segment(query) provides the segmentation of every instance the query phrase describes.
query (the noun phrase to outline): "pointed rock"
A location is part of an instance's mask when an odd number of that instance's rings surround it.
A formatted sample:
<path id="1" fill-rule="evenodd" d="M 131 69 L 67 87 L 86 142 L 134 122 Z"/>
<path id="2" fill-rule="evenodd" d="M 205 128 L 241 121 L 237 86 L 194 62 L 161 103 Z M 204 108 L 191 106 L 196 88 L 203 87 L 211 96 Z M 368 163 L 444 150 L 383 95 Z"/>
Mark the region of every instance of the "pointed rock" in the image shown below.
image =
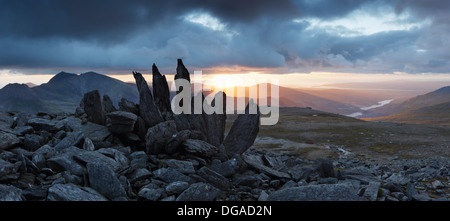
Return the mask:
<path id="1" fill-rule="evenodd" d="M 234 122 L 228 134 L 223 143 L 225 151 L 229 158 L 236 154 L 241 154 L 247 150 L 248 148 L 252 146 L 256 138 L 259 131 L 259 127 L 260 117 L 259 109 L 255 103 L 254 104 L 252 99 L 247 106 L 244 114 L 239 115 L 237 119 Z M 255 114 L 250 113 L 250 109 L 252 105 L 256 105 L 257 113 Z"/>
<path id="2" fill-rule="evenodd" d="M 188 71 L 184 65 L 182 61 L 182 59 L 178 59 L 177 62 L 177 74 L 176 74 L 174 79 L 180 79 L 180 78 L 188 80 L 190 83 L 190 75 Z"/>
<path id="3" fill-rule="evenodd" d="M 94 90 L 85 94 L 82 100 L 82 107 L 83 107 L 89 121 L 98 124 L 102 125 L 104 124 L 106 119 L 105 112 L 103 107 L 101 98 L 100 94 L 98 90 Z"/>
<path id="4" fill-rule="evenodd" d="M 161 74 L 155 64 L 153 64 L 152 68 L 153 80 L 152 85 L 153 83 L 153 92 L 155 103 L 158 107 L 162 115 L 166 120 L 172 116 L 171 104 L 170 99 L 170 92 L 167 81 L 165 76 Z"/>
<path id="5" fill-rule="evenodd" d="M 226 108 L 225 104 L 226 102 L 225 93 L 221 92 L 220 92 L 215 96 L 221 96 L 222 94 L 222 114 L 214 112 L 213 114 L 208 114 L 204 113 L 202 114 L 203 118 L 206 128 L 206 132 L 208 143 L 218 147 L 223 142 L 226 122 L 226 116 L 225 112 Z M 209 104 L 207 108 L 211 108 L 215 107 L 215 103 L 216 99 L 215 99 L 211 102 L 211 106 L 210 107 Z"/>
<path id="6" fill-rule="evenodd" d="M 149 154 L 156 154 L 163 153 L 168 141 L 177 133 L 176 125 L 174 121 L 170 120 L 171 121 L 167 121 L 160 123 L 153 127 L 149 128 L 145 137 L 146 143 L 146 152 Z"/>
<path id="7" fill-rule="evenodd" d="M 158 108 L 154 102 L 153 97 L 146 81 L 142 75 L 142 74 L 137 72 L 133 72 L 133 73 L 139 93 L 140 97 L 139 110 L 140 115 L 143 119 L 146 125 L 146 127 L 151 127 L 159 123 L 164 121 Z"/>
<path id="8" fill-rule="evenodd" d="M 103 107 L 105 112 L 108 113 L 113 112 L 117 110 L 113 104 L 113 103 L 111 99 L 108 95 L 105 94 L 103 97 Z"/>

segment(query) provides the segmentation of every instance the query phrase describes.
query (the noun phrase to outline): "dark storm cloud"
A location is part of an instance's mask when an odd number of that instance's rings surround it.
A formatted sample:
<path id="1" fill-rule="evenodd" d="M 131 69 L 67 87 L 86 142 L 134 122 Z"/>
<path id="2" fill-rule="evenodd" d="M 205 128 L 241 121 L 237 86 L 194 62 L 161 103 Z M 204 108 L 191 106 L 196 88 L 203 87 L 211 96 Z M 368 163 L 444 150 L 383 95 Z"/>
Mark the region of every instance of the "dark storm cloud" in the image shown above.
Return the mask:
<path id="1" fill-rule="evenodd" d="M 0 68 L 22 67 L 27 68 L 50 67 L 121 68 L 149 68 L 153 62 L 161 66 L 174 66 L 175 58 L 184 58 L 187 64 L 197 67 L 230 66 L 234 65 L 254 67 L 281 67 L 286 72 L 306 72 L 319 70 L 365 72 L 391 72 L 395 71 L 422 72 L 450 72 L 450 27 L 449 2 L 437 0 L 428 1 L 408 0 L 386 1 L 324 0 L 320 1 L 300 0 L 223 1 L 213 0 L 156 1 L 136 0 L 131 1 L 115 0 L 96 0 L 86 1 L 64 0 L 0 0 Z M 382 17 L 390 9 L 398 15 L 408 14 L 407 20 L 398 22 L 417 22 L 429 20 L 429 25 L 403 30 L 386 31 L 368 35 L 343 36 L 336 33 L 358 33 L 339 26 L 333 29 L 312 27 L 311 23 L 304 19 L 317 19 L 323 21 L 332 21 L 349 15 L 357 10 Z M 186 15 L 208 14 L 220 24 L 216 29 L 186 20 Z"/>

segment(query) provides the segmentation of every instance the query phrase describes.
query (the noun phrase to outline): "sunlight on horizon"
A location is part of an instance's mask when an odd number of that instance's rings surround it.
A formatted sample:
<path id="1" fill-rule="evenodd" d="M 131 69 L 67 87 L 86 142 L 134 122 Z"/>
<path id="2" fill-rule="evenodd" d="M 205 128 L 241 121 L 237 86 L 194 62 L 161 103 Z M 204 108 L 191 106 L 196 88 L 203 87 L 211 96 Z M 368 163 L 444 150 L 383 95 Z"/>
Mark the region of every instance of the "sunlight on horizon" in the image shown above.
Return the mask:
<path id="1" fill-rule="evenodd" d="M 403 80 L 412 81 L 435 81 L 450 82 L 450 74 L 408 74 L 404 73 L 386 74 L 372 74 L 350 73 L 314 72 L 308 74 L 302 73 L 278 74 L 270 74 L 250 71 L 246 73 L 239 73 L 231 74 L 217 73 L 203 74 L 202 79 L 205 85 L 211 85 L 218 89 L 240 86 L 251 86 L 259 83 L 270 82 L 273 80 L 277 80 L 280 86 L 295 88 L 326 88 L 333 84 L 347 83 L 370 82 L 399 81 Z M 36 85 L 40 85 L 47 82 L 56 75 L 45 74 L 28 75 L 10 71 L 0 70 L 0 89 L 10 83 L 32 83 Z M 132 83 L 136 82 L 132 74 L 105 74 L 108 76 L 124 82 Z M 152 73 L 143 73 L 144 77 L 150 85 L 152 81 Z M 165 75 L 170 85 L 174 78 L 174 75 Z M 194 76 L 192 70 L 191 78 Z"/>

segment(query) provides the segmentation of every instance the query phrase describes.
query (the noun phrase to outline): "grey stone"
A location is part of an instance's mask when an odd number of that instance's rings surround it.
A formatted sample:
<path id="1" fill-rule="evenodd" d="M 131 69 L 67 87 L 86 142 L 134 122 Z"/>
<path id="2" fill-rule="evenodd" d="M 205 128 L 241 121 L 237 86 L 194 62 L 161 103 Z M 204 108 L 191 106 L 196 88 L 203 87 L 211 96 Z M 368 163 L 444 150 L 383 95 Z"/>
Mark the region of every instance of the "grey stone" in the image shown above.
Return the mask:
<path id="1" fill-rule="evenodd" d="M 166 153 L 170 154 L 178 152 L 182 143 L 186 140 L 190 138 L 191 134 L 191 131 L 189 130 L 182 130 L 173 135 L 172 136 L 167 142 L 167 143 L 164 150 L 165 150 Z"/>
<path id="2" fill-rule="evenodd" d="M 57 144 L 55 146 L 55 150 L 60 151 L 66 148 L 73 146 L 82 147 L 83 142 L 84 144 L 84 138 L 85 140 L 84 134 L 80 131 L 75 131 L 77 132 L 72 132 L 70 133 L 62 140 Z"/>
<path id="3" fill-rule="evenodd" d="M 174 169 L 169 167 L 170 168 L 162 168 L 155 171 L 153 171 L 154 177 L 164 181 L 168 183 L 170 183 L 178 181 L 191 182 L 191 178 L 181 173 Z"/>
<path id="4" fill-rule="evenodd" d="M 146 152 L 150 154 L 156 154 L 163 153 L 166 145 L 170 138 L 177 133 L 175 121 L 171 120 L 170 121 L 166 121 L 158 124 L 148 129 L 147 133 L 145 137 L 146 143 Z"/>
<path id="5" fill-rule="evenodd" d="M 28 121 L 28 123 L 33 129 L 37 131 L 44 130 L 53 133 L 63 129 L 64 125 L 62 124 L 58 124 L 58 122 L 42 118 L 33 118 Z"/>
<path id="6" fill-rule="evenodd" d="M 247 106 L 245 110 L 245 114 L 240 114 L 233 124 L 223 143 L 225 151 L 229 158 L 236 154 L 241 154 L 253 145 L 259 130 L 260 115 L 258 106 L 251 101 Z M 250 114 L 250 107 L 257 108 L 257 114 Z"/>
<path id="7" fill-rule="evenodd" d="M 319 178 L 318 181 L 319 184 L 334 184 L 338 183 L 338 179 L 334 177 L 328 177 L 324 178 Z"/>
<path id="8" fill-rule="evenodd" d="M 433 184 L 431 184 L 434 189 L 440 189 L 445 187 L 446 186 L 439 181 L 440 180 L 436 180 L 431 183 Z"/>
<path id="9" fill-rule="evenodd" d="M 2 184 L 0 184 L 0 201 L 22 201 L 22 190 L 16 187 Z"/>
<path id="10" fill-rule="evenodd" d="M 129 112 L 121 111 L 115 111 L 107 114 L 107 122 L 108 128 L 112 133 L 119 134 L 125 134 L 133 131 L 138 117 L 134 114 Z"/>
<path id="11" fill-rule="evenodd" d="M 95 147 L 91 139 L 90 139 L 86 137 L 85 136 L 83 147 L 84 150 L 89 151 L 94 151 L 95 149 Z"/>
<path id="12" fill-rule="evenodd" d="M 233 175 L 237 172 L 242 170 L 245 169 L 246 165 L 240 157 L 235 157 L 233 158 L 222 163 L 223 162 L 220 162 L 216 164 L 212 164 L 210 167 L 210 169 L 211 169 L 225 177 L 229 177 Z"/>
<path id="13" fill-rule="evenodd" d="M 192 162 L 173 159 L 164 159 L 160 161 L 169 167 L 170 167 L 184 174 L 190 174 L 195 173 L 195 170 Z"/>
<path id="14" fill-rule="evenodd" d="M 243 160 L 251 167 L 259 171 L 260 172 L 267 174 L 269 176 L 277 178 L 285 178 L 289 179 L 291 178 L 289 174 L 279 171 L 273 169 L 266 166 L 262 164 L 262 160 L 260 156 L 259 155 L 255 155 L 245 154 L 247 155 L 243 155 Z"/>
<path id="15" fill-rule="evenodd" d="M 313 166 L 315 171 L 317 171 L 319 174 L 321 178 L 331 177 L 335 177 L 335 174 L 333 166 L 331 161 L 330 160 L 326 160 L 320 159 L 315 161 Z"/>
<path id="16" fill-rule="evenodd" d="M 31 187 L 23 190 L 22 193 L 26 200 L 45 200 L 47 197 L 48 191 L 48 187 L 40 186 L 34 186 L 36 187 Z"/>
<path id="17" fill-rule="evenodd" d="M 181 193 L 189 187 L 189 184 L 187 182 L 179 181 L 175 181 L 177 182 L 173 182 L 168 185 L 167 185 L 165 189 L 168 194 L 179 194 Z"/>
<path id="18" fill-rule="evenodd" d="M 365 191 L 363 196 L 370 200 L 371 201 L 377 201 L 378 191 L 380 187 L 381 183 L 377 182 L 370 182 Z"/>
<path id="19" fill-rule="evenodd" d="M 289 168 L 288 172 L 292 177 L 293 179 L 297 181 L 302 180 L 309 180 L 309 176 L 314 172 L 314 168 L 312 166 L 308 165 L 302 165 L 298 164 L 291 168 Z"/>
<path id="20" fill-rule="evenodd" d="M 120 112 L 121 111 L 124 111 L 132 113 L 138 115 L 139 113 L 139 109 L 137 105 L 131 101 L 128 100 L 124 98 L 121 98 L 120 102 L 118 103 Z"/>
<path id="21" fill-rule="evenodd" d="M 421 194 L 416 194 L 412 196 L 412 199 L 416 201 L 430 201 L 432 200 L 427 194 L 423 193 Z"/>
<path id="22" fill-rule="evenodd" d="M 147 128 L 153 127 L 154 126 L 164 121 L 160 112 L 158 108 L 154 102 L 153 97 L 146 81 L 142 75 L 143 74 L 141 74 L 137 72 L 133 72 L 133 76 L 134 76 L 140 97 L 139 110 L 140 115 L 144 121 Z"/>
<path id="23" fill-rule="evenodd" d="M 24 138 L 23 147 L 28 150 L 30 151 L 34 151 L 40 148 L 44 143 L 45 139 L 42 137 L 38 135 L 34 134 L 26 134 Z"/>
<path id="24" fill-rule="evenodd" d="M 131 168 L 145 168 L 147 165 L 148 158 L 147 154 L 143 151 L 137 151 L 130 154 L 130 164 Z"/>
<path id="25" fill-rule="evenodd" d="M 218 147 L 223 143 L 224 137 L 226 117 L 226 95 L 222 92 L 218 92 L 215 96 L 210 105 L 204 103 L 204 112 L 202 115 L 206 128 L 207 141 L 211 144 Z M 216 105 L 216 100 L 218 101 Z M 206 114 L 211 113 L 213 114 Z"/>
<path id="26" fill-rule="evenodd" d="M 203 167 L 197 171 L 197 174 L 204 179 L 209 183 L 218 188 L 224 190 L 229 190 L 231 187 L 231 185 L 227 179 L 221 175 L 216 172 L 212 170 L 207 167 Z"/>
<path id="27" fill-rule="evenodd" d="M 81 105 L 84 109 L 85 113 L 87 114 L 87 118 L 90 122 L 102 125 L 106 124 L 105 123 L 106 117 L 101 98 L 100 94 L 98 90 L 94 90 L 84 94 L 81 104 Z"/>
<path id="28" fill-rule="evenodd" d="M 266 192 L 266 191 L 263 190 L 263 192 L 262 190 L 258 199 L 258 201 L 267 201 L 269 196 Z"/>
<path id="29" fill-rule="evenodd" d="M 184 191 L 177 197 L 176 201 L 212 201 L 216 198 L 220 191 L 220 190 L 210 184 L 202 183 L 193 183 L 189 188 Z"/>
<path id="30" fill-rule="evenodd" d="M 103 95 L 103 101 L 102 99 L 103 108 L 105 112 L 106 113 L 110 113 L 116 111 L 117 111 L 117 110 L 113 104 L 112 100 L 111 99 L 108 95 L 104 94 L 106 95 Z"/>
<path id="31" fill-rule="evenodd" d="M 166 120 L 172 116 L 171 104 L 170 97 L 170 92 L 167 81 L 165 76 L 161 74 L 155 64 L 153 64 L 152 69 L 152 73 L 153 79 L 152 83 L 153 87 L 153 92 L 155 104 L 157 105 L 164 119 L 166 119 Z"/>
<path id="32" fill-rule="evenodd" d="M 34 131 L 33 127 L 29 126 L 20 126 L 15 128 L 14 129 L 15 133 L 19 135 L 24 136 L 25 134 L 29 134 L 33 132 Z"/>
<path id="33" fill-rule="evenodd" d="M 321 184 L 319 185 L 312 185 L 290 188 L 277 191 L 270 194 L 267 201 L 360 201 L 361 199 L 357 194 L 357 190 L 352 186 L 348 184 Z"/>
<path id="34" fill-rule="evenodd" d="M 151 201 L 155 201 L 159 199 L 164 192 L 164 189 L 160 188 L 152 189 L 154 188 L 147 188 L 143 187 L 138 193 L 138 197 L 139 196 L 146 199 Z"/>
<path id="35" fill-rule="evenodd" d="M 138 168 L 131 174 L 130 179 L 129 179 L 131 183 L 132 183 L 149 178 L 152 174 L 151 172 L 144 168 Z"/>
<path id="36" fill-rule="evenodd" d="M 403 186 L 407 184 L 409 181 L 410 183 L 410 179 L 404 176 L 399 173 L 395 173 L 390 176 L 390 177 L 386 179 L 386 182 L 391 182 L 398 185 Z"/>
<path id="37" fill-rule="evenodd" d="M 75 161 L 73 157 L 78 154 L 82 150 L 76 147 L 70 147 L 65 149 L 63 153 L 54 156 L 47 160 L 46 163 L 48 167 L 55 171 L 68 171 L 72 174 L 80 176 L 82 176 L 86 173 L 86 169 L 82 166 L 76 161 Z"/>
<path id="38" fill-rule="evenodd" d="M 124 188 L 117 177 L 114 171 L 108 166 L 102 163 L 97 162 L 87 163 L 87 169 L 89 180 L 90 186 L 104 196 L 112 200 L 116 198 L 123 197 L 127 196 Z"/>
<path id="39" fill-rule="evenodd" d="M 407 196 L 410 198 L 411 198 L 415 195 L 418 194 L 417 190 L 415 189 L 414 184 L 413 184 L 410 182 L 409 182 L 406 187 L 406 191 L 405 191 Z"/>
<path id="40" fill-rule="evenodd" d="M 75 154 L 74 153 L 73 158 L 77 160 L 86 164 L 96 162 L 101 163 L 107 166 L 113 171 L 118 172 L 121 168 L 121 164 L 114 160 L 114 159 L 104 155 L 97 151 L 86 151 L 82 150 Z"/>
<path id="41" fill-rule="evenodd" d="M 9 133 L 5 133 L 0 131 L 0 150 L 6 150 L 11 148 L 20 144 L 20 139 L 16 136 L 13 134 Z"/>
<path id="42" fill-rule="evenodd" d="M 81 187 L 74 184 L 56 184 L 49 188 L 48 193 L 47 200 L 52 201 L 106 201 L 109 200 L 94 190 L 90 188 L 85 187 Z"/>
<path id="43" fill-rule="evenodd" d="M 204 141 L 200 140 L 199 140 L 188 139 L 183 142 L 184 150 L 188 153 L 202 157 L 209 158 L 217 154 L 219 151 L 218 147 L 212 145 Z"/>

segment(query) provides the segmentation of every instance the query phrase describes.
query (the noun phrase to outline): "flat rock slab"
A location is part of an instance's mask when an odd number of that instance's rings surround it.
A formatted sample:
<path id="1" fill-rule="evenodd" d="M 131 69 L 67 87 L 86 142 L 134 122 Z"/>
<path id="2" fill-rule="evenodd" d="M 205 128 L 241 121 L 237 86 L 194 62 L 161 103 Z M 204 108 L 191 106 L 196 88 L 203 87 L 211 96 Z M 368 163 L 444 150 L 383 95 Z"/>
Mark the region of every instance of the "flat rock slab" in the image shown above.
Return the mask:
<path id="1" fill-rule="evenodd" d="M 219 193 L 220 191 L 219 189 L 215 187 L 210 184 L 202 183 L 194 183 L 187 189 L 180 194 L 176 200 L 177 201 L 213 201 Z"/>
<path id="2" fill-rule="evenodd" d="M 264 165 L 261 163 L 262 161 L 260 157 L 261 156 L 251 155 L 243 155 L 243 159 L 247 164 L 260 172 L 267 174 L 269 176 L 271 176 L 277 178 L 284 178 L 289 179 L 291 178 L 289 174 L 279 171 L 273 169 Z"/>
<path id="3" fill-rule="evenodd" d="M 52 201 L 106 201 L 109 199 L 107 199 L 103 196 L 94 190 L 90 188 L 85 187 L 81 187 L 74 184 L 56 184 L 49 188 L 48 193 L 47 200 Z"/>
<path id="4" fill-rule="evenodd" d="M 359 201 L 363 200 L 357 195 L 357 190 L 352 186 L 348 184 L 322 184 L 318 185 L 314 185 L 297 187 L 284 189 L 282 190 L 276 191 L 269 195 L 268 201 Z"/>

